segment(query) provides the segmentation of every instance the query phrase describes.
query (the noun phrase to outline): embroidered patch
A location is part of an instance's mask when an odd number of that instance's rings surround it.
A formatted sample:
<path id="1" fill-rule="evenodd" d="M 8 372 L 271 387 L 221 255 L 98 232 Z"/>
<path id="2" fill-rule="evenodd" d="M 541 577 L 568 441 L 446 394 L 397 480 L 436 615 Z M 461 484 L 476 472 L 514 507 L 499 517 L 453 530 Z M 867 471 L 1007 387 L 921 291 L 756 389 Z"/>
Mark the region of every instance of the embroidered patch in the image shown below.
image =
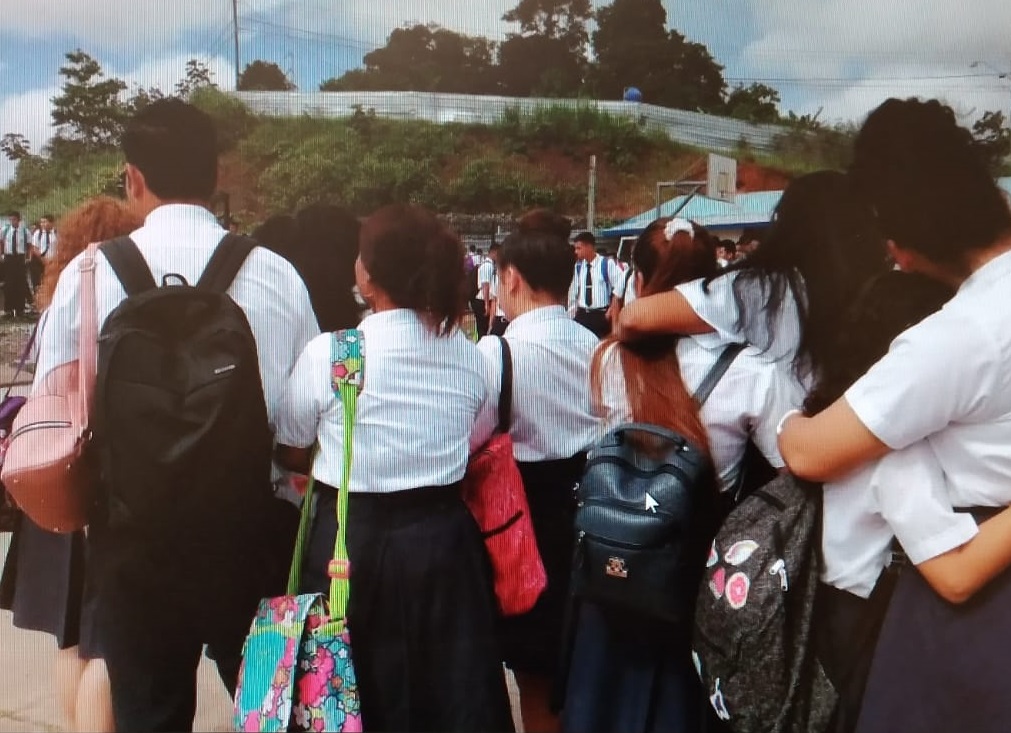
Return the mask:
<path id="1" fill-rule="evenodd" d="M 758 543 L 751 540 L 743 540 L 733 544 L 727 552 L 724 559 L 729 564 L 733 566 L 738 566 L 747 561 L 759 547 Z"/>
<path id="2" fill-rule="evenodd" d="M 738 610 L 746 605 L 747 600 L 750 588 L 750 581 L 744 573 L 738 572 L 731 576 L 727 582 L 725 591 L 727 600 L 732 609 Z"/>
<path id="3" fill-rule="evenodd" d="M 715 598 L 718 599 L 722 598 L 725 591 L 726 579 L 726 572 L 724 568 L 720 567 L 713 574 L 709 582 L 709 587 Z"/>
<path id="4" fill-rule="evenodd" d="M 723 695 L 720 689 L 720 678 L 716 678 L 714 685 L 714 691 L 710 698 L 711 704 L 719 719 L 725 721 L 729 721 L 731 717 L 727 709 Z"/>
<path id="5" fill-rule="evenodd" d="M 719 561 L 719 555 L 717 551 L 715 539 L 712 544 L 706 565 L 707 568 L 710 568 L 716 565 Z"/>

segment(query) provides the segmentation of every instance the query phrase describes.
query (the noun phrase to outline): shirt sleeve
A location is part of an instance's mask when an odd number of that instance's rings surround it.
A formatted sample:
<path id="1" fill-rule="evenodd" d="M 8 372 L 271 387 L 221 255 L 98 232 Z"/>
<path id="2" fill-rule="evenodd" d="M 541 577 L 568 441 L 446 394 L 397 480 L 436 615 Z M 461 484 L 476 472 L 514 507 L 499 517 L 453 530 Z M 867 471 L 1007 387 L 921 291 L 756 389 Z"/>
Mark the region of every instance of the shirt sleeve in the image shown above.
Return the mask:
<path id="1" fill-rule="evenodd" d="M 945 484 L 945 475 L 926 441 L 920 441 L 898 452 L 890 453 L 879 460 L 872 475 L 872 488 L 883 518 L 887 521 L 905 552 L 913 564 L 919 564 L 958 547 L 971 540 L 978 532 L 978 527 L 970 514 L 954 512 Z"/>
<path id="2" fill-rule="evenodd" d="M 631 409 L 627 396 L 625 378 L 619 349 L 614 343 L 599 347 L 606 349 L 600 361 L 601 379 L 601 423 L 602 431 L 606 432 L 623 423 L 632 421 Z"/>
<path id="3" fill-rule="evenodd" d="M 1005 369 L 994 339 L 986 337 L 978 324 L 962 317 L 956 324 L 941 311 L 900 335 L 892 344 L 888 353 L 846 392 L 845 398 L 862 423 L 880 440 L 894 450 L 902 449 L 944 428 L 952 422 L 961 421 L 986 404 L 989 395 L 1001 393 L 999 370 Z"/>
<path id="4" fill-rule="evenodd" d="M 313 340 L 302 353 L 296 362 L 282 393 L 280 408 L 277 418 L 276 440 L 278 444 L 299 448 L 308 448 L 316 442 L 319 431 L 320 420 L 324 407 L 324 395 L 329 399 L 329 359 L 320 357 L 326 354 L 325 345 Z"/>
<path id="5" fill-rule="evenodd" d="M 611 284 L 612 296 L 618 298 L 623 297 L 624 289 L 624 274 L 616 261 L 612 259 L 606 260 L 609 271 L 609 281 Z"/>
<path id="6" fill-rule="evenodd" d="M 38 357 L 33 386 L 38 387 L 42 381 L 54 368 L 77 359 L 79 347 L 78 336 L 80 325 L 80 311 L 79 288 L 80 280 L 79 263 L 83 257 L 83 253 L 73 259 L 60 275 L 50 304 L 46 311 L 46 317 L 37 335 L 38 347 Z"/>
<path id="7" fill-rule="evenodd" d="M 778 363 L 765 364 L 755 390 L 751 391 L 755 401 L 749 421 L 751 437 L 756 446 L 774 468 L 781 468 L 786 465 L 779 452 L 776 430 L 781 417 L 791 410 L 798 409 L 802 406 L 805 396 L 804 390 L 789 372 L 789 365 Z"/>

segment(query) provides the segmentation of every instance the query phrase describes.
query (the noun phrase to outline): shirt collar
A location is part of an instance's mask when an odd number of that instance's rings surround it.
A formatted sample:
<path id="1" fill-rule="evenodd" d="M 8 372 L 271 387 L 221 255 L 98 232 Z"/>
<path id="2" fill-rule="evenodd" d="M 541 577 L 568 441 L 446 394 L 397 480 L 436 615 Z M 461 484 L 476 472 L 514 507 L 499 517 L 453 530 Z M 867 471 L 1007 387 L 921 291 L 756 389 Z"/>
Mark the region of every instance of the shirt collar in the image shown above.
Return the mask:
<path id="1" fill-rule="evenodd" d="M 421 319 L 416 312 L 410 309 L 402 308 L 398 308 L 368 315 L 360 324 L 363 328 L 367 326 L 379 328 L 386 328 L 401 325 L 422 325 Z"/>
<path id="2" fill-rule="evenodd" d="M 164 204 L 151 211 L 145 219 L 145 226 L 159 226 L 176 225 L 183 223 L 214 226 L 220 228 L 220 225 L 212 212 L 201 206 L 189 204 Z"/>
<path id="3" fill-rule="evenodd" d="M 552 320 L 568 317 L 565 307 L 558 305 L 552 305 L 535 308 L 517 317 L 510 322 L 508 329 L 510 333 L 532 326 Z"/>
<path id="4" fill-rule="evenodd" d="M 1011 250 L 994 258 L 979 268 L 964 281 L 959 288 L 960 293 L 979 288 L 992 284 L 999 280 L 1011 275 Z"/>

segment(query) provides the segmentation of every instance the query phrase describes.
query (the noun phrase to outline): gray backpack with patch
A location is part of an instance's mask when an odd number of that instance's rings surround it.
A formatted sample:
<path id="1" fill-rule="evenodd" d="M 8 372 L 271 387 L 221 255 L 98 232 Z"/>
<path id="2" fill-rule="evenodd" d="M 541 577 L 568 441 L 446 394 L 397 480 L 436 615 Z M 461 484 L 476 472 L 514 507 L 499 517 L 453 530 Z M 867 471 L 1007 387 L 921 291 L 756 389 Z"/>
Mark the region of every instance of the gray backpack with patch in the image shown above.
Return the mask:
<path id="1" fill-rule="evenodd" d="M 693 659 L 713 711 L 732 733 L 821 733 L 828 728 L 838 697 L 816 656 L 814 625 L 814 600 L 819 580 L 821 529 L 821 489 L 784 474 L 750 495 L 730 512 L 718 532 L 710 550 L 695 609 Z"/>

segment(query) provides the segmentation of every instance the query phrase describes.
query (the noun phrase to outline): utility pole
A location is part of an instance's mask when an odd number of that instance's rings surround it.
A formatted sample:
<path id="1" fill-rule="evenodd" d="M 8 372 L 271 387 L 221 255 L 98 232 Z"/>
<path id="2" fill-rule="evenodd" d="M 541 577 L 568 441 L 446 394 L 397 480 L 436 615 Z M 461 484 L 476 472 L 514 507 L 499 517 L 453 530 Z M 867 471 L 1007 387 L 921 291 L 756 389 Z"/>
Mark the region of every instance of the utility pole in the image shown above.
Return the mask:
<path id="1" fill-rule="evenodd" d="M 240 76 L 240 61 L 239 38 L 239 33 L 238 0 L 232 0 L 233 20 L 234 53 L 235 71 L 235 85 L 236 91 L 238 91 Z"/>
<path id="2" fill-rule="evenodd" d="M 594 231 L 596 182 L 597 162 L 596 155 L 591 155 L 590 160 L 588 191 L 587 214 L 587 230 Z"/>

